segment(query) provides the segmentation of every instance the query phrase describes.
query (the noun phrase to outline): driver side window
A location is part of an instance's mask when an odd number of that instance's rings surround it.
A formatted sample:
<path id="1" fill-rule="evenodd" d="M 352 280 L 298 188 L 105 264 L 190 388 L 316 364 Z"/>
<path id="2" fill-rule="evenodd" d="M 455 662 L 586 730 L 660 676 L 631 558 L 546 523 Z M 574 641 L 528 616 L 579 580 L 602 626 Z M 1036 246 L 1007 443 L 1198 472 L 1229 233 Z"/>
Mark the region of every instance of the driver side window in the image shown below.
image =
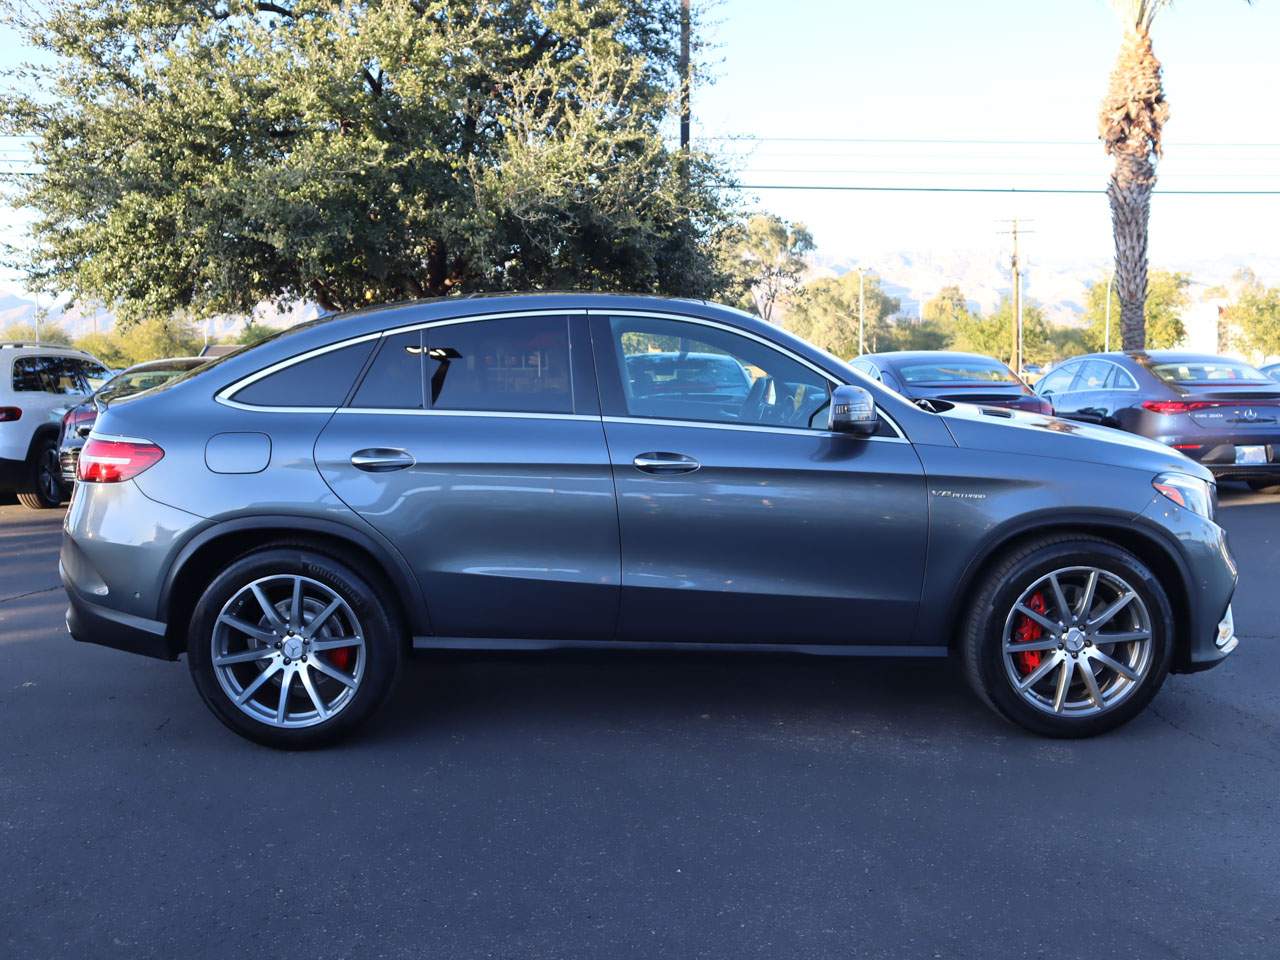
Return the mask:
<path id="1" fill-rule="evenodd" d="M 810 368 L 755 340 L 714 327 L 675 320 L 639 317 L 612 317 L 610 322 L 627 414 L 636 417 L 825 430 L 830 390 L 828 380 Z"/>

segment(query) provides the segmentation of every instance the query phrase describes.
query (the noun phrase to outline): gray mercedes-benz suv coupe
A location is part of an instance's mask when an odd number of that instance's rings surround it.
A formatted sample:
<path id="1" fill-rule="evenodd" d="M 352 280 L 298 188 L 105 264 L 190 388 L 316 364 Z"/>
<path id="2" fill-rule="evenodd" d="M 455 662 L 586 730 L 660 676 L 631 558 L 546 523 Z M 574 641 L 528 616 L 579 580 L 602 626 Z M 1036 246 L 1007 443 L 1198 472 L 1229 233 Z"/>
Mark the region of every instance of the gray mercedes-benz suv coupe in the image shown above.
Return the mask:
<path id="1" fill-rule="evenodd" d="M 1229 606 L 1237 573 L 1214 511 L 1215 491 L 1209 471 L 1167 447 L 1130 434 L 1035 414 L 932 401 L 928 411 L 782 330 L 736 311 L 699 302 L 612 295 L 553 294 L 452 299 L 378 308 L 303 325 L 105 409 L 84 448 L 60 559 L 74 638 L 173 660 L 185 653 L 197 688 L 214 713 L 237 733 L 276 747 L 326 743 L 372 715 L 412 648 L 544 649 L 567 646 L 957 657 L 978 695 L 1003 716 L 1047 736 L 1093 735 L 1130 719 L 1152 699 L 1168 672 L 1210 668 L 1236 646 Z"/>

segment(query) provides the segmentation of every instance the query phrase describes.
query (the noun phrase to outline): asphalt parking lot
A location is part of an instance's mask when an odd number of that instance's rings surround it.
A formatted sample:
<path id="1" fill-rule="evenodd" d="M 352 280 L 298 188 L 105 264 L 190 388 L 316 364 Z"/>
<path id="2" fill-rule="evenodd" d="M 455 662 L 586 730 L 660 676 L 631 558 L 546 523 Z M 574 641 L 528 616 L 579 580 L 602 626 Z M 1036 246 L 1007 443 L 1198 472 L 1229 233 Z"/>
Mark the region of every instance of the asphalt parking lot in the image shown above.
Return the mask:
<path id="1" fill-rule="evenodd" d="M 454 656 L 413 660 L 390 707 L 362 737 L 325 752 L 287 755 L 247 744 L 223 728 L 200 703 L 185 668 L 71 642 L 64 631 L 56 567 L 61 515 L 0 505 L 0 955 L 8 957 L 493 957 L 512 958 L 727 957 L 1255 957 L 1273 955 L 1280 938 L 1280 604 L 1280 499 L 1227 491 L 1221 515 L 1242 568 L 1235 609 L 1242 644 L 1229 662 L 1206 675 L 1173 677 L 1145 715 L 1113 735 L 1087 742 L 1042 741 L 1001 722 L 977 703 L 946 663 L 706 656 Z"/>

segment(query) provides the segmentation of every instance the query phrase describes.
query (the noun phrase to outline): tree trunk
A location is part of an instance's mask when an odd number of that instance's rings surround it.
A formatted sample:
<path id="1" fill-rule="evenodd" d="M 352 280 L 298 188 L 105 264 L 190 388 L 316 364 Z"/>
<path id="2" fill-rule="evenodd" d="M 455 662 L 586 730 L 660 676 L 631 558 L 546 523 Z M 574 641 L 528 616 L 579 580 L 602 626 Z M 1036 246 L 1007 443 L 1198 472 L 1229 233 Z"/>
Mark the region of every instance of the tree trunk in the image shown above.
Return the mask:
<path id="1" fill-rule="evenodd" d="M 1148 228 L 1151 196 L 1156 181 L 1155 160 L 1161 153 L 1161 131 L 1168 117 L 1168 107 L 1164 97 L 1160 64 L 1154 53 L 1146 24 L 1127 30 L 1111 76 L 1108 91 L 1100 109 L 1099 134 L 1115 163 L 1107 192 L 1112 214 L 1115 249 L 1115 287 L 1121 307 L 1120 325 L 1123 350 L 1145 349 L 1145 309 L 1148 263 Z"/>
<path id="2" fill-rule="evenodd" d="M 1115 249 L 1115 287 L 1120 305 L 1120 327 L 1122 350 L 1145 350 L 1145 303 L 1147 291 L 1148 257 L 1148 228 L 1151 192 L 1155 181 L 1154 167 L 1146 158 L 1136 161 L 1132 157 L 1117 156 L 1116 167 L 1107 191 L 1112 214 Z"/>

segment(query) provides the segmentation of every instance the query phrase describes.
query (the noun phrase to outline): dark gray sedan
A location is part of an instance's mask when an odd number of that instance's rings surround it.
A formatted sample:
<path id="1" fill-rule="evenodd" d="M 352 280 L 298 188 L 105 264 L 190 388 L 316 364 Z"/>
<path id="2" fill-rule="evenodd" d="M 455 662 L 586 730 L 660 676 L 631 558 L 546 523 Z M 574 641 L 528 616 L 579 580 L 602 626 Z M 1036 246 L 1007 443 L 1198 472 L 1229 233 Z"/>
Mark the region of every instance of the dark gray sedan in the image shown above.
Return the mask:
<path id="1" fill-rule="evenodd" d="M 1280 385 L 1244 362 L 1223 357 L 1174 351 L 1092 354 L 1063 363 L 1036 384 L 1036 393 L 1052 402 L 1059 416 L 1118 428 L 1163 442 L 1206 467 L 1218 478 L 1244 480 L 1256 489 L 1280 492 Z"/>
<path id="2" fill-rule="evenodd" d="M 1053 413 L 1053 407 L 1047 400 L 1039 396 L 1006 365 L 997 359 L 983 355 L 951 351 L 894 351 L 860 356 L 849 361 L 853 368 L 888 386 L 909 399 L 972 403 L 989 406 L 1006 407 L 1040 413 Z"/>
<path id="3" fill-rule="evenodd" d="M 1236 647 L 1230 604 L 1237 573 L 1214 510 L 1212 475 L 1166 444 L 1037 414 L 939 401 L 928 411 L 767 322 L 702 302 L 620 296 L 559 294 L 433 301 L 364 311 L 304 325 L 106 408 L 84 447 L 61 556 L 73 637 L 170 660 L 186 654 L 196 688 L 217 717 L 239 734 L 276 747 L 316 746 L 353 729 L 385 700 L 404 657 L 414 649 L 544 650 L 550 648 L 709 650 L 957 658 L 976 693 L 1001 715 L 1045 736 L 1086 736 L 1114 728 L 1144 708 L 1170 672 L 1212 668 Z"/>

